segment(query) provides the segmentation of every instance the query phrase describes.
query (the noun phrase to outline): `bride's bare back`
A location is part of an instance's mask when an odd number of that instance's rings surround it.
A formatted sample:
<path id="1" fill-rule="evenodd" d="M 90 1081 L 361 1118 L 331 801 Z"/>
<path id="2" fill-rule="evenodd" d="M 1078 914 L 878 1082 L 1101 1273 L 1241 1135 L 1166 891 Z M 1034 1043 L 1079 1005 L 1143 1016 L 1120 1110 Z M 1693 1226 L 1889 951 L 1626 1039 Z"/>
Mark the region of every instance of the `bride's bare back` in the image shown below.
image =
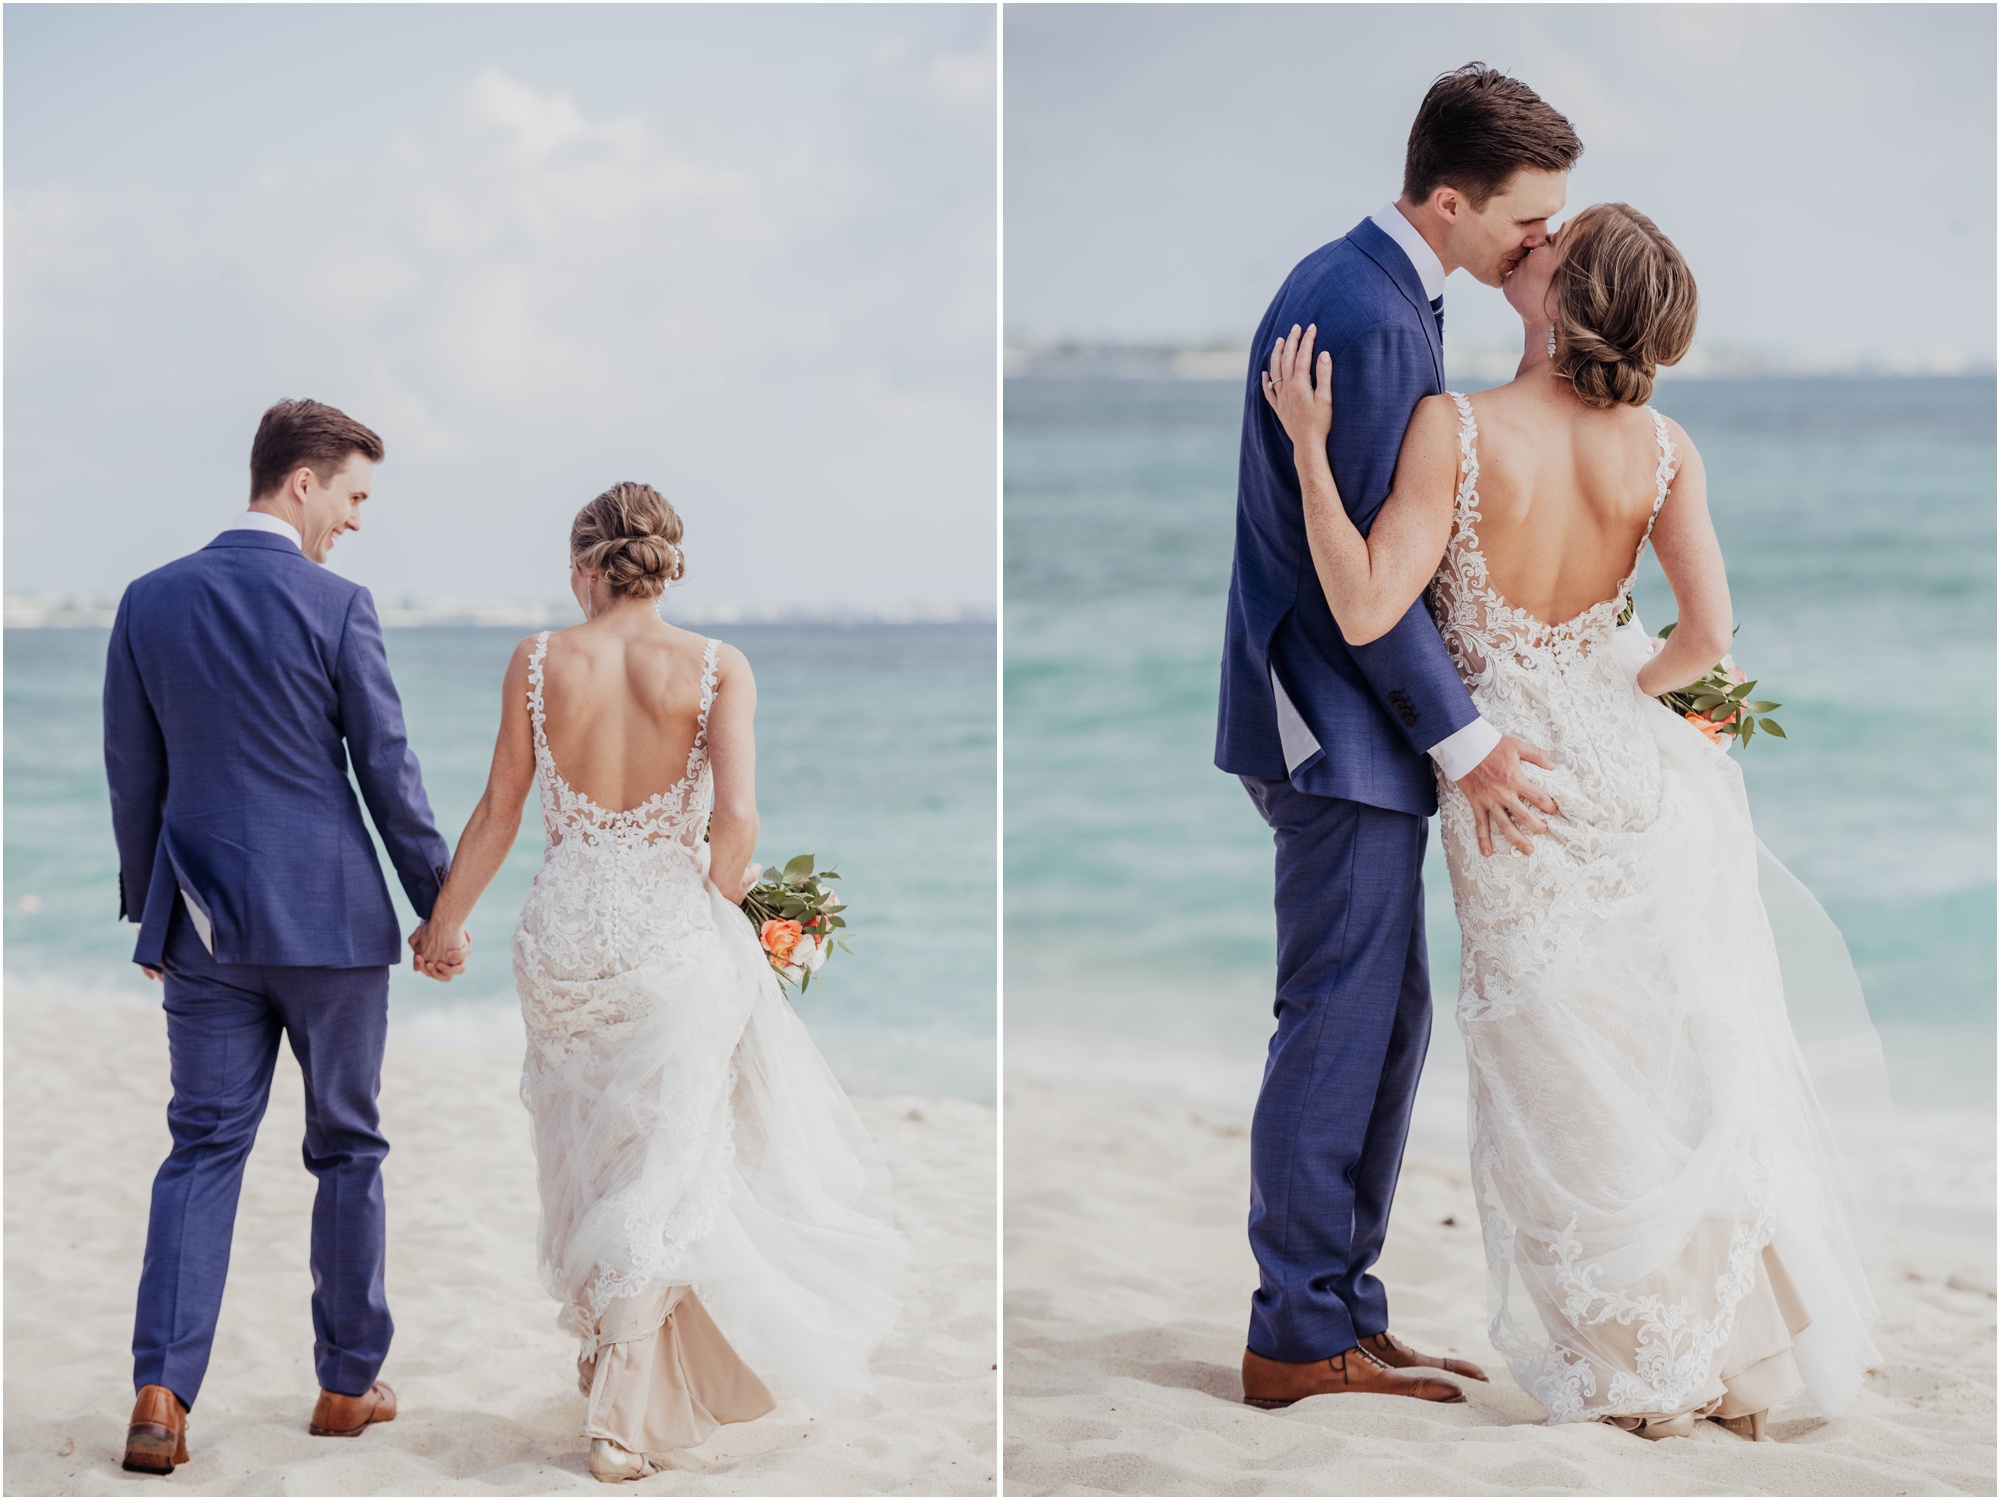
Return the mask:
<path id="1" fill-rule="evenodd" d="M 1612 597 L 1629 571 L 1654 509 L 1659 449 L 1650 412 L 1641 407 L 1590 408 L 1539 383 L 1506 386 L 1471 397 L 1479 433 L 1479 545 L 1487 560 L 1489 585 L 1509 603 L 1548 624 L 1559 624 Z"/>
<path id="2" fill-rule="evenodd" d="M 551 756 L 568 785 L 610 812 L 626 811 L 673 787 L 683 777 L 696 734 L 702 691 L 704 637 L 657 621 L 644 631 L 596 629 L 593 621 L 552 635 L 543 667 L 545 730 Z"/>

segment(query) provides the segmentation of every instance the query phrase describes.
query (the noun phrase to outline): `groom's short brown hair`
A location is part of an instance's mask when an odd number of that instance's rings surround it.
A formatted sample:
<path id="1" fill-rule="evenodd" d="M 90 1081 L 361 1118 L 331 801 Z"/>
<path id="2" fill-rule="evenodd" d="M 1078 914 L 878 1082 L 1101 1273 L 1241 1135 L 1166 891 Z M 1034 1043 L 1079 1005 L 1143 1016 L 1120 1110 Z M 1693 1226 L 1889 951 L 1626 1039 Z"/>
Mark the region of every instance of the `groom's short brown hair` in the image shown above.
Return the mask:
<path id="1" fill-rule="evenodd" d="M 1569 121 L 1525 84 L 1477 61 L 1436 78 L 1421 104 L 1407 142 L 1403 201 L 1419 205 L 1441 186 L 1452 186 L 1465 194 L 1474 210 L 1480 210 L 1521 169 L 1568 172 L 1582 152 L 1582 144 Z"/>
<path id="2" fill-rule="evenodd" d="M 250 459 L 253 501 L 274 492 L 301 466 L 311 466 L 324 484 L 357 451 L 372 462 L 381 462 L 385 452 L 377 433 L 337 409 L 311 399 L 283 400 L 272 405 L 263 415 L 253 441 Z"/>

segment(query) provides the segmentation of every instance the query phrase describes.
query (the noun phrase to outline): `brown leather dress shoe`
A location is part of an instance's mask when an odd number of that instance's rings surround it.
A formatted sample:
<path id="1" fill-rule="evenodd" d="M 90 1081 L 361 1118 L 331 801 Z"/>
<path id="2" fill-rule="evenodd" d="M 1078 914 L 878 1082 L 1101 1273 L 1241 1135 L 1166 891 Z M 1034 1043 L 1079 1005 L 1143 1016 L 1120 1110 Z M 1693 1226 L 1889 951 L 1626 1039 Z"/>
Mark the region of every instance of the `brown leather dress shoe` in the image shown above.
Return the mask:
<path id="1" fill-rule="evenodd" d="M 138 1391 L 129 1426 L 122 1467 L 128 1471 L 163 1475 L 170 1474 L 175 1466 L 189 1461 L 185 1435 L 187 1410 L 170 1389 L 162 1385 L 149 1384 Z"/>
<path id="2" fill-rule="evenodd" d="M 357 1437 L 368 1425 L 393 1421 L 396 1415 L 396 1398 L 392 1389 L 378 1379 L 364 1395 L 349 1396 L 321 1389 L 309 1428 L 313 1436 Z"/>
<path id="3" fill-rule="evenodd" d="M 1412 1349 L 1385 1331 L 1380 1334 L 1361 1339 L 1359 1344 L 1383 1364 L 1396 1369 L 1423 1367 L 1439 1369 L 1464 1378 L 1488 1382 L 1488 1378 L 1481 1368 L 1467 1361 L 1445 1356 L 1428 1356 Z"/>
<path id="4" fill-rule="evenodd" d="M 1429 1376 L 1412 1376 L 1386 1366 L 1365 1349 L 1356 1347 L 1322 1360 L 1300 1363 L 1275 1361 L 1245 1350 L 1242 1371 L 1245 1404 L 1265 1409 L 1283 1408 L 1310 1396 L 1332 1393 L 1374 1393 L 1404 1396 L 1445 1404 L 1463 1404 L 1467 1399 L 1453 1382 Z"/>

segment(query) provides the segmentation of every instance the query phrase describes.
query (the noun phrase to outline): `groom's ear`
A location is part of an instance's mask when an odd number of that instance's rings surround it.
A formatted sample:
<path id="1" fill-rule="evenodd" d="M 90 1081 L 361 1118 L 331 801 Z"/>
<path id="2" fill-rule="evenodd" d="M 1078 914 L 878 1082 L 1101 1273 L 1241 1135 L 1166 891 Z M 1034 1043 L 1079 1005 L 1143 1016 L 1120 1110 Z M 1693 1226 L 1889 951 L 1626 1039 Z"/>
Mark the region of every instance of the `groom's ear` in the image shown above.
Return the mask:
<path id="1" fill-rule="evenodd" d="M 1441 184 L 1431 193 L 1430 206 L 1433 211 L 1446 220 L 1455 222 L 1462 211 L 1470 206 L 1466 197 L 1457 187 Z"/>

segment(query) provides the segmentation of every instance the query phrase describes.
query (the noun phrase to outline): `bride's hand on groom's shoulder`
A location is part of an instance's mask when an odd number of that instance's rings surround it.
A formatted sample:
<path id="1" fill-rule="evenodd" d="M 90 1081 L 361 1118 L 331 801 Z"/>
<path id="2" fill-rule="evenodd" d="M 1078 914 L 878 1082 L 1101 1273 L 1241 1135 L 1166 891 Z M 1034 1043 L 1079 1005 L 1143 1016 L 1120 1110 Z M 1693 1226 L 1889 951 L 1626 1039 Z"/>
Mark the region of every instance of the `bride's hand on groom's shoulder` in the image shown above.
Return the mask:
<path id="1" fill-rule="evenodd" d="M 1324 351 L 1315 358 L 1316 324 L 1302 330 L 1295 324 L 1287 336 L 1276 341 L 1261 380 L 1263 393 L 1296 449 L 1308 444 L 1325 444 L 1332 422 L 1331 385 L 1332 356 Z"/>
<path id="2" fill-rule="evenodd" d="M 433 931 L 433 923 L 425 922 L 410 935 L 409 944 L 413 953 L 413 967 L 417 972 L 442 982 L 448 982 L 464 970 L 472 944 L 470 933 L 461 930 L 455 944 L 441 932 Z"/>

